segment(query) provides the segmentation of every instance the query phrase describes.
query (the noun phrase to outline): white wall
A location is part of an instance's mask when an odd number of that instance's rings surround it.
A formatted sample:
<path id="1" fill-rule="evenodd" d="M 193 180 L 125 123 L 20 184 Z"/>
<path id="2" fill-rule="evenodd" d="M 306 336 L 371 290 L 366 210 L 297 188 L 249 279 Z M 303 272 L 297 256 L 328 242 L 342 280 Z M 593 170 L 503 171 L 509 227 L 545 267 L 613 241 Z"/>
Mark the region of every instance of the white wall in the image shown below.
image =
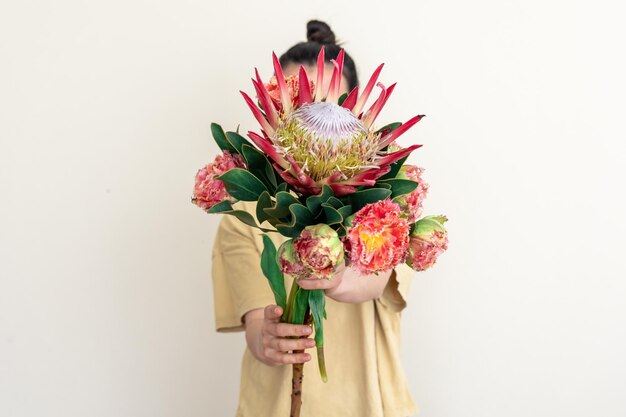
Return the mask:
<path id="1" fill-rule="evenodd" d="M 236 403 L 242 336 L 214 334 L 209 253 L 218 217 L 209 217 L 188 203 L 195 171 L 216 153 L 207 126 L 213 120 L 229 128 L 255 126 L 237 90 L 249 90 L 253 66 L 270 75 L 270 51 L 281 52 L 304 36 L 305 21 L 313 16 L 328 20 L 353 56 L 364 79 L 381 60 L 387 63 L 383 81 L 400 83 L 382 119 L 405 120 L 418 112 L 428 115 L 409 137 L 426 145 L 415 153 L 415 161 L 426 168 L 431 190 L 425 211 L 450 215 L 451 248 L 434 270 L 418 275 L 404 320 L 404 360 L 423 417 L 626 416 L 626 268 L 624 258 L 624 100 L 623 23 L 616 3 L 544 0 L 424 2 L 313 2 L 305 7 L 297 2 L 121 1 L 29 1 L 0 3 L 0 416 L 127 417 L 232 416 Z"/>

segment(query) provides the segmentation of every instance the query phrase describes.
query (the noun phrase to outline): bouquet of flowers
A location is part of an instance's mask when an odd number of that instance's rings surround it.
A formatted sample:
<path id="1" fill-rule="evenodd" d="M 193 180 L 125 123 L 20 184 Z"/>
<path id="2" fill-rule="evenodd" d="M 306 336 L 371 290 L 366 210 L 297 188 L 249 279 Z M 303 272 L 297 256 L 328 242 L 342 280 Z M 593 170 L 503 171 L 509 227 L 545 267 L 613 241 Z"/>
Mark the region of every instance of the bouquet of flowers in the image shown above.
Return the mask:
<path id="1" fill-rule="evenodd" d="M 338 268 L 348 265 L 363 274 L 375 274 L 405 263 L 417 271 L 429 268 L 447 247 L 446 216 L 422 216 L 422 203 L 429 186 L 422 181 L 422 168 L 403 164 L 411 152 L 422 145 L 401 146 L 395 141 L 425 116 L 418 115 L 403 123 L 391 123 L 379 128 L 374 127 L 376 120 L 395 87 L 377 83 L 383 64 L 377 68 L 362 91 L 356 88 L 348 94 L 339 95 L 344 55 L 342 50 L 333 62 L 334 67 L 328 91 L 322 91 L 325 61 L 323 47 L 318 58 L 316 81 L 310 80 L 302 66 L 297 74 L 286 78 L 275 54 L 273 60 L 275 75 L 267 84 L 262 81 L 257 70 L 253 83 L 257 100 L 242 92 L 243 97 L 261 127 L 261 132 L 248 132 L 250 141 L 236 132 L 226 132 L 217 124 L 211 124 L 212 135 L 223 153 L 197 173 L 192 202 L 209 213 L 221 213 L 235 216 L 241 221 L 266 233 L 276 231 L 289 239 L 277 249 L 268 236 L 263 234 L 264 249 L 261 258 L 261 267 L 274 294 L 276 302 L 283 310 L 282 321 L 295 324 L 313 324 L 321 377 L 325 380 L 323 321 L 326 317 L 324 290 L 305 290 L 294 284 L 287 296 L 283 277 L 330 279 Z M 303 364 L 294 364 L 292 415 L 299 415 Z M 256 201 L 255 216 L 246 211 L 233 208 L 235 201 Z M 381 92 L 368 109 L 364 107 L 376 85 Z"/>

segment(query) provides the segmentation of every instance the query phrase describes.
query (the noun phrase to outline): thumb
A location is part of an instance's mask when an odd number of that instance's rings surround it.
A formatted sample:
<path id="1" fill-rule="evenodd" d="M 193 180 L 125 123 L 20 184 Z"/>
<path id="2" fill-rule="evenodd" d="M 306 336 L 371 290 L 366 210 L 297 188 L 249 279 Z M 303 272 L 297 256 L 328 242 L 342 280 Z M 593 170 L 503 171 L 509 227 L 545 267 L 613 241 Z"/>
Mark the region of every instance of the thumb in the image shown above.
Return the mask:
<path id="1" fill-rule="evenodd" d="M 280 319 L 283 312 L 281 307 L 280 307 L 276 305 L 268 305 L 264 310 L 264 317 L 266 320 L 278 322 Z"/>

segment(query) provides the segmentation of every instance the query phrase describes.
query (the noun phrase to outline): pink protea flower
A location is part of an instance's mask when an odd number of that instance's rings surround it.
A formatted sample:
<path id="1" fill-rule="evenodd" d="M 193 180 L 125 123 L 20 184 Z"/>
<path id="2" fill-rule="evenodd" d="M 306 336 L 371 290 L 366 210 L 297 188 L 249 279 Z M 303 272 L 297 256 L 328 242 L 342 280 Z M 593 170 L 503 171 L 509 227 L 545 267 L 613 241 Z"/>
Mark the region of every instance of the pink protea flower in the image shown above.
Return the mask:
<path id="1" fill-rule="evenodd" d="M 407 220 L 410 224 L 414 223 L 421 216 L 423 209 L 423 203 L 428 191 L 429 185 L 423 181 L 422 176 L 425 169 L 411 165 L 404 165 L 401 168 L 396 178 L 407 179 L 417 182 L 418 184 L 417 188 L 409 194 L 398 197 L 395 201 L 399 204 L 402 210 L 407 215 Z"/>
<path id="2" fill-rule="evenodd" d="M 356 213 L 346 237 L 346 242 L 350 255 L 350 264 L 363 274 L 369 274 L 388 270 L 405 261 L 408 245 L 410 228 L 406 219 L 402 217 L 402 213 L 398 204 L 386 199 L 367 205 Z"/>
<path id="3" fill-rule="evenodd" d="M 227 192 L 222 181 L 215 178 L 234 168 L 245 168 L 244 162 L 240 155 L 236 154 L 232 155 L 228 151 L 224 151 L 222 155 L 218 155 L 213 162 L 200 169 L 196 174 L 194 190 L 193 191 L 192 202 L 201 208 L 206 210 L 223 201 L 231 198 Z"/>
<path id="4" fill-rule="evenodd" d="M 275 77 L 269 84 L 264 84 L 257 71 L 253 83 L 258 100 L 253 100 L 248 94 L 241 92 L 246 102 L 262 129 L 260 133 L 249 132 L 249 136 L 256 146 L 269 157 L 280 176 L 298 193 L 305 195 L 319 194 L 324 184 L 330 185 L 336 197 L 354 193 L 357 187 L 374 185 L 376 180 L 390 171 L 390 165 L 422 145 L 415 145 L 396 151 L 387 150 L 388 145 L 421 120 L 423 115 L 415 116 L 393 131 L 378 132 L 374 125 L 375 121 L 395 88 L 395 84 L 387 87 L 377 81 L 383 65 L 377 68 L 361 93 L 356 88 L 339 104 L 344 57 L 343 49 L 333 62 L 334 68 L 328 91 L 322 91 L 325 63 L 323 47 L 318 57 L 316 82 L 309 81 L 305 68 L 300 66 L 299 74 L 286 78 L 275 54 L 273 58 Z M 369 108 L 364 107 L 376 85 L 381 89 L 380 94 Z"/>
<path id="5" fill-rule="evenodd" d="M 277 250 L 282 273 L 291 275 L 297 279 L 303 278 L 330 279 L 338 266 L 344 262 L 344 250 L 343 245 L 336 232 L 330 226 L 322 224 L 305 227 L 298 238 L 286 242 Z"/>
<path id="6" fill-rule="evenodd" d="M 448 247 L 448 239 L 447 232 L 443 225 L 448 219 L 444 216 L 427 216 L 416 223 L 413 231 L 410 237 L 407 264 L 412 268 L 418 271 L 422 271 L 429 268 L 435 264 L 437 257 L 441 255 Z"/>

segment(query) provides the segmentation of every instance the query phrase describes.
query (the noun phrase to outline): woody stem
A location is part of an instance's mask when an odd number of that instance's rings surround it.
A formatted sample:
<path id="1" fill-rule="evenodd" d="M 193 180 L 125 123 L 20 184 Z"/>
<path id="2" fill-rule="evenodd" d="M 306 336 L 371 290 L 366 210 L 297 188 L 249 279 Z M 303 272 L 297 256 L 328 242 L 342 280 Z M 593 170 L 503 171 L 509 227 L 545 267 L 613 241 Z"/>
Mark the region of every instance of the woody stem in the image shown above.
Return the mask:
<path id="1" fill-rule="evenodd" d="M 297 363 L 293 365 L 292 385 L 291 404 L 291 412 L 290 417 L 299 417 L 302 403 L 302 391 L 303 375 L 303 371 L 304 363 Z M 305 314 L 304 323 L 310 324 L 311 320 L 311 315 L 308 306 Z M 300 353 L 305 352 L 302 350 L 296 350 L 292 353 Z"/>

